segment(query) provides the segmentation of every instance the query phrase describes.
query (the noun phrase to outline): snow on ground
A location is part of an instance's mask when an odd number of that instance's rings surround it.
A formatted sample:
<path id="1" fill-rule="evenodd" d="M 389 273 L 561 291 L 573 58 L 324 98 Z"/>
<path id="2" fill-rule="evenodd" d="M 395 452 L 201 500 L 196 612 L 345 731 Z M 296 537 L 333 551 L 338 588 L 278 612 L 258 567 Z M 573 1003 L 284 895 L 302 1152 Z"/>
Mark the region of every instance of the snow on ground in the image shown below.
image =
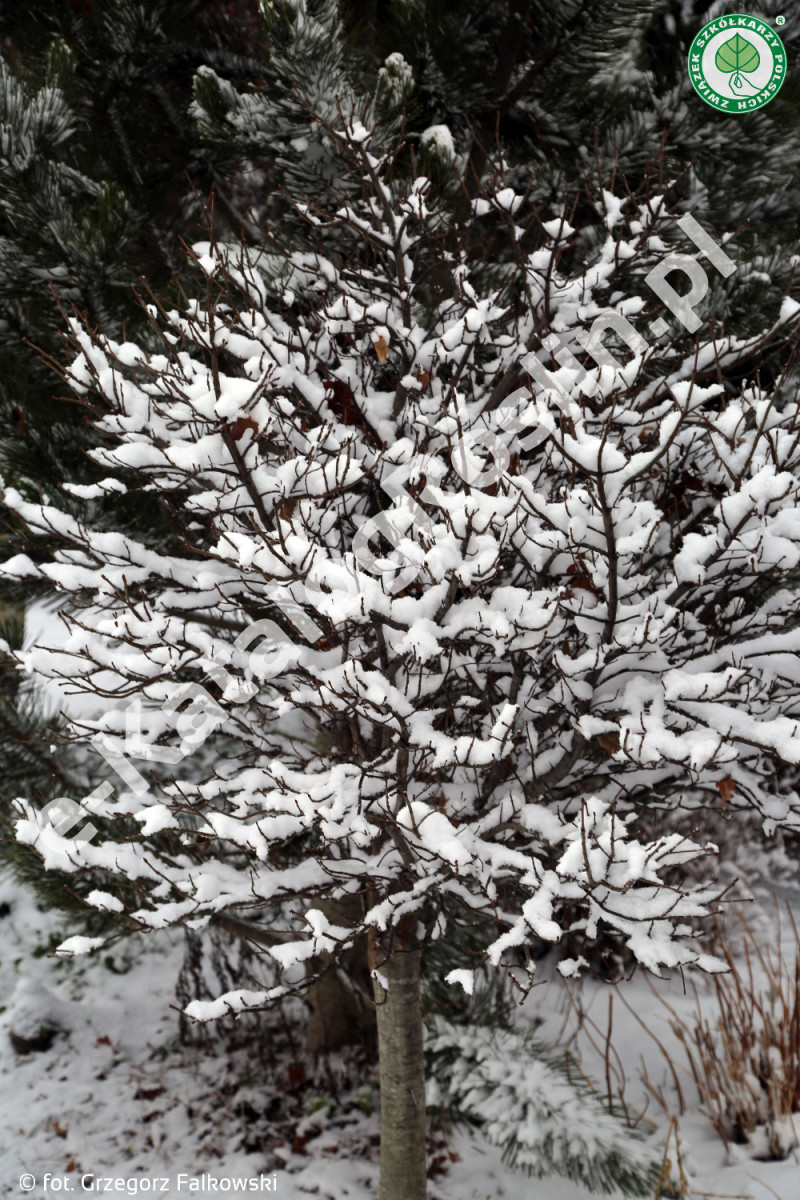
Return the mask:
<path id="1" fill-rule="evenodd" d="M 110 968 L 102 957 L 70 961 L 48 956 L 56 917 L 39 911 L 33 899 L 8 878 L 0 880 L 0 987 L 5 1005 L 0 1020 L 0 1196 L 99 1195 L 99 1180 L 120 1180 L 112 1194 L 210 1197 L 221 1195 L 229 1179 L 252 1194 L 276 1195 L 291 1200 L 312 1195 L 324 1200 L 365 1200 L 376 1195 L 378 1130 L 375 1082 L 341 1075 L 340 1084 L 305 1077 L 301 1052 L 276 1017 L 268 1017 L 237 1045 L 215 1036 L 209 1045 L 181 1044 L 173 996 L 184 948 L 175 933 L 119 951 Z M 632 1109 L 644 1107 L 647 1095 L 639 1077 L 643 1069 L 673 1106 L 676 1095 L 651 1029 L 679 1063 L 682 1057 L 665 1010 L 644 978 L 621 986 L 637 1021 L 620 1001 L 620 991 L 589 980 L 582 985 L 582 1005 L 603 1032 L 607 1027 L 609 994 L 613 999 L 614 1041 L 626 1078 L 625 1099 Z M 756 1162 L 742 1155 L 732 1162 L 701 1111 L 689 1076 L 683 1076 L 689 1111 L 679 1121 L 684 1165 L 693 1182 L 690 1197 L 796 1200 L 800 1195 L 800 1156 L 795 1153 L 781 1163 Z M 500 1152 L 464 1130 L 450 1133 L 443 1156 L 447 1169 L 430 1183 L 432 1200 L 585 1200 L 588 1192 L 557 1177 L 536 1183 L 503 1167 Z M 563 984 L 551 982 L 534 990 L 522 1017 L 545 1017 L 542 1035 L 562 1040 L 574 1025 Z M 666 988 L 670 1004 L 686 1018 L 694 1011 L 694 994 L 675 978 Z M 582 1040 L 583 1067 L 600 1083 L 604 1077 L 603 1054 Z M 653 1143 L 664 1144 L 670 1121 L 652 1099 L 646 1116 L 653 1121 Z M 8 1031 L 33 1040 L 60 1026 L 48 1049 L 14 1049 Z M 26 1194 L 19 1183 L 27 1174 L 37 1181 Z"/>

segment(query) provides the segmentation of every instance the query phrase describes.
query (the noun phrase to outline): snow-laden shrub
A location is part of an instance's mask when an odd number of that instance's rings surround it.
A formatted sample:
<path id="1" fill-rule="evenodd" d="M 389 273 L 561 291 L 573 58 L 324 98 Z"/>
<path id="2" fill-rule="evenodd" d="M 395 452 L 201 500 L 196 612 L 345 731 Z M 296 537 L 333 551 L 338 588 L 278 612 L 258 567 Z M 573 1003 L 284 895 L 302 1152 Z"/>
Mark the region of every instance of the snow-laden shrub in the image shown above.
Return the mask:
<path id="1" fill-rule="evenodd" d="M 13 1048 L 19 1054 L 47 1051 L 58 1034 L 68 1034 L 71 1027 L 71 1016 L 69 1003 L 60 1000 L 40 983 L 28 978 L 23 978 L 18 981 L 9 1003 L 7 1017 L 9 1038 Z"/>

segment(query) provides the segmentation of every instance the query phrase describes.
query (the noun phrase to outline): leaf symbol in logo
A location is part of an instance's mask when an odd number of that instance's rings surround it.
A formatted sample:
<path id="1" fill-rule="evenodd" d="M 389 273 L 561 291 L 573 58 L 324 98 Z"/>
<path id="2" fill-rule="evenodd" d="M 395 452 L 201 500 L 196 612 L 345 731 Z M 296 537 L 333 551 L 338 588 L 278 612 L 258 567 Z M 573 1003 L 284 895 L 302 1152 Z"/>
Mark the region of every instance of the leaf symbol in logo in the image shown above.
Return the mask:
<path id="1" fill-rule="evenodd" d="M 753 72 L 758 68 L 760 61 L 759 53 L 755 46 L 737 33 L 731 38 L 720 46 L 716 53 L 715 64 L 721 72 L 732 75 L 731 82 L 731 90 L 741 89 L 745 82 L 742 77 L 742 72 L 749 74 Z"/>

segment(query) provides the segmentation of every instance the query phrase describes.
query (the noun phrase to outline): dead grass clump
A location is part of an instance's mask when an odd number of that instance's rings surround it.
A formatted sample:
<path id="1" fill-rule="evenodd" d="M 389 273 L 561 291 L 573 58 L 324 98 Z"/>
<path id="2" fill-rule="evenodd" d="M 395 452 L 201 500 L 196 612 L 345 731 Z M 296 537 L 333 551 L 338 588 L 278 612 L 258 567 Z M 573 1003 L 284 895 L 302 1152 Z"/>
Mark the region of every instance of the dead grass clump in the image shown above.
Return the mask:
<path id="1" fill-rule="evenodd" d="M 758 1159 L 783 1159 L 798 1143 L 792 1116 L 800 1111 L 800 939 L 794 917 L 788 912 L 792 937 L 790 953 L 784 947 L 779 909 L 775 944 L 769 948 L 761 947 L 741 911 L 737 913 L 742 926 L 741 951 L 735 959 L 725 936 L 718 930 L 715 952 L 726 961 L 730 972 L 714 976 L 718 1013 L 709 1019 L 698 1002 L 696 1019 L 689 1024 L 672 1011 L 674 1031 L 684 1045 L 699 1092 L 717 1132 L 729 1149 L 732 1143 L 748 1143 Z"/>

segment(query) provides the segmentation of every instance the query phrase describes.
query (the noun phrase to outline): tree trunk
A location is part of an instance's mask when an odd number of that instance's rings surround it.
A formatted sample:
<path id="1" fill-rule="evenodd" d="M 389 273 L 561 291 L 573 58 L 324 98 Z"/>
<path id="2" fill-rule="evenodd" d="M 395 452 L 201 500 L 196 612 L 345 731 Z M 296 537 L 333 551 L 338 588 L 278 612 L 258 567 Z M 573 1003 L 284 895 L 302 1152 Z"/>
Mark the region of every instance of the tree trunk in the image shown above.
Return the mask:
<path id="1" fill-rule="evenodd" d="M 366 938 L 359 938 L 340 957 L 338 965 L 325 972 L 310 986 L 308 994 L 307 1049 L 310 1054 L 334 1051 L 348 1045 L 361 1045 L 374 1055 L 376 1035 L 376 1021 L 366 951 Z M 356 924 L 362 915 L 358 897 L 347 900 L 318 900 L 316 905 L 332 923 L 341 925 Z M 331 954 L 324 954 L 310 960 L 307 969 L 313 975 L 330 963 Z"/>
<path id="2" fill-rule="evenodd" d="M 359 937 L 339 958 L 338 963 L 309 986 L 308 994 L 307 1051 L 312 1054 L 334 1051 L 348 1045 L 361 1045 L 374 1056 L 376 1041 L 376 1023 L 372 984 L 368 967 L 366 937 Z M 314 745 L 321 755 L 330 754 L 334 748 L 348 761 L 355 755 L 361 756 L 353 738 L 353 727 L 347 715 L 339 714 L 334 716 L 329 726 L 317 728 Z M 357 895 L 337 899 L 319 898 L 314 904 L 334 925 L 354 927 L 360 924 L 363 916 L 362 901 Z M 309 976 L 315 975 L 331 963 L 331 954 L 323 954 L 309 962 L 306 969 Z"/>
<path id="3" fill-rule="evenodd" d="M 412 943 L 406 948 L 395 939 L 388 957 L 382 951 L 377 935 L 370 938 L 369 962 L 388 985 L 388 991 L 377 978 L 373 980 L 377 1012 L 381 1109 L 380 1174 L 379 1200 L 427 1200 L 426 1124 L 424 1085 L 423 1034 L 420 992 L 420 969 L 421 951 Z"/>

